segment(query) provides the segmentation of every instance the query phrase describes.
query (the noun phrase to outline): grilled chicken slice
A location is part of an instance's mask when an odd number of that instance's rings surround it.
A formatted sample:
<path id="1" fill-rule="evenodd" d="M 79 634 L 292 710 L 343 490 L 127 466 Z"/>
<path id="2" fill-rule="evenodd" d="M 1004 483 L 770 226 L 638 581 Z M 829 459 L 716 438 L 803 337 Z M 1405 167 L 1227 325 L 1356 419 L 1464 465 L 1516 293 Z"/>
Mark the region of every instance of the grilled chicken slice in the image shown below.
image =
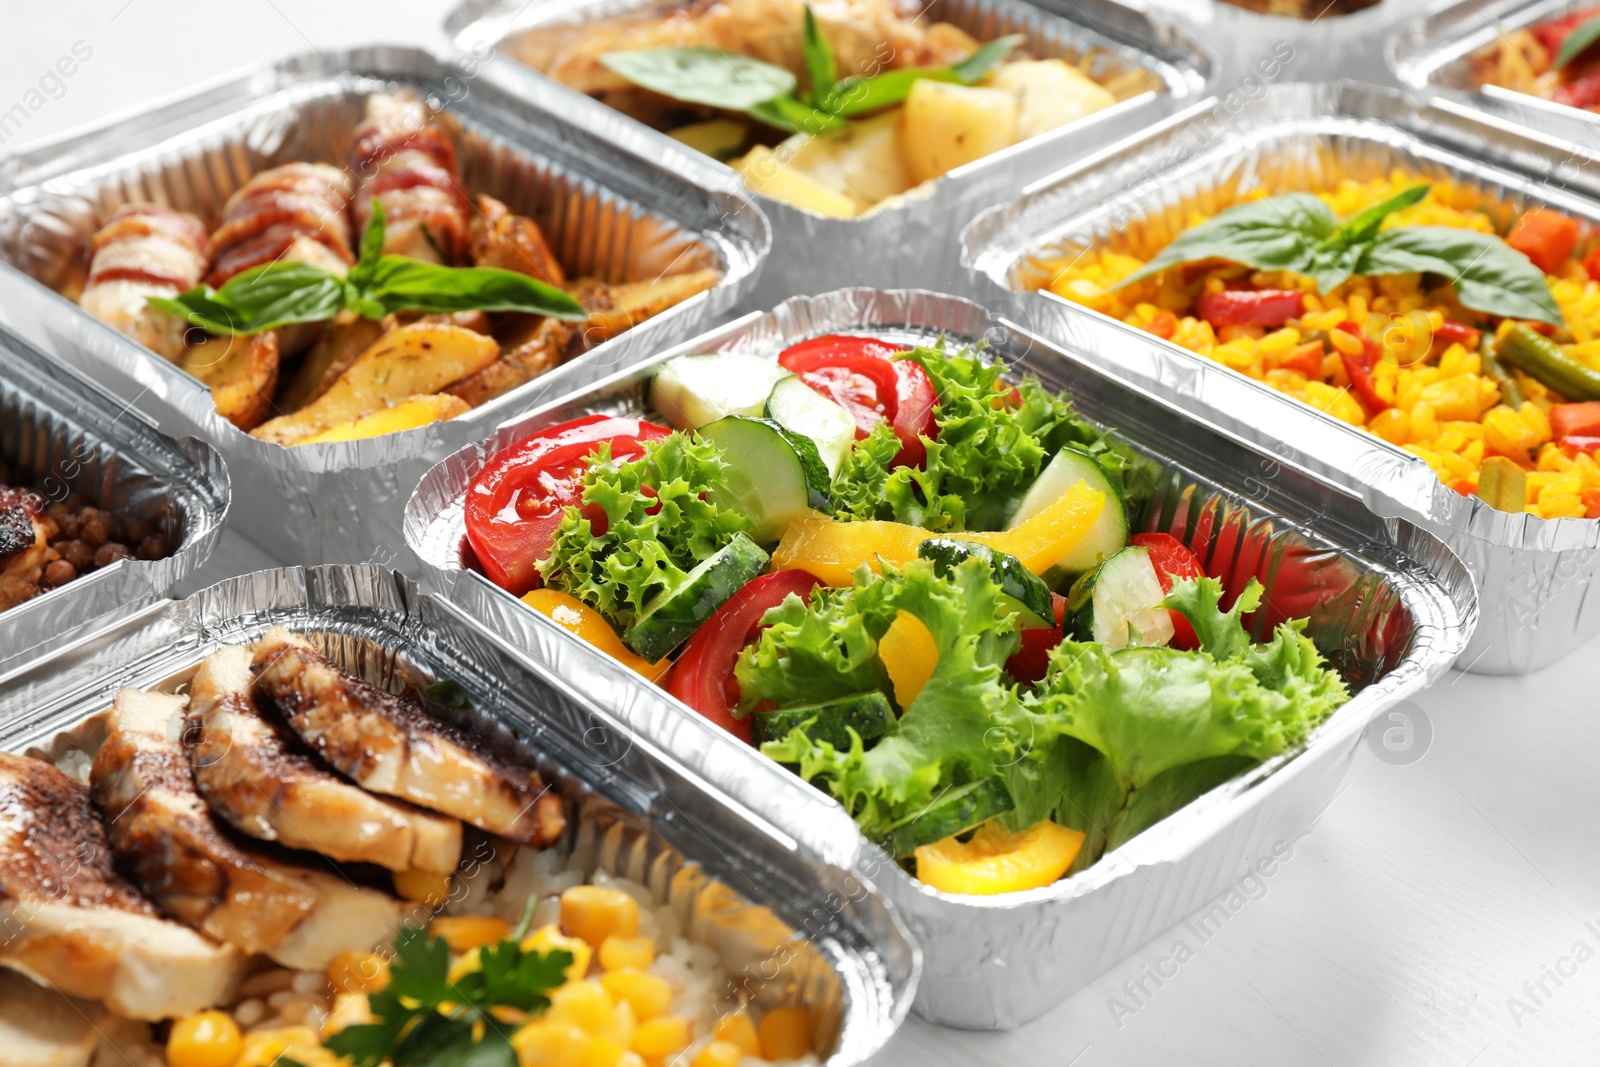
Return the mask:
<path id="1" fill-rule="evenodd" d="M 286 730 L 262 716 L 251 699 L 251 652 L 243 647 L 227 647 L 207 657 L 191 683 L 184 743 L 189 753 L 197 787 L 214 814 L 248 836 L 321 853 L 342 861 L 374 863 L 397 871 L 413 869 L 442 874 L 453 873 L 460 859 L 462 832 L 460 821 L 432 814 L 403 803 L 380 798 L 342 780 L 302 752 Z"/>
<path id="2" fill-rule="evenodd" d="M 256 645 L 253 666 L 257 676 L 255 695 L 260 704 L 276 708 L 293 728 L 325 760 L 365 788 L 455 816 L 482 829 L 521 842 L 541 847 L 557 840 L 565 829 L 565 814 L 559 797 L 546 789 L 537 773 L 481 753 L 465 734 L 412 702 L 359 680 L 332 663 L 301 638 L 276 626 Z"/>
<path id="3" fill-rule="evenodd" d="M 340 952 L 369 950 L 390 940 L 401 920 L 401 902 L 385 894 L 357 886 L 334 869 L 313 869 L 234 836 L 210 813 L 196 787 L 181 740 L 185 701 L 177 697 L 126 689 L 118 693 L 108 723 L 108 737 L 95 759 L 91 774 L 93 797 L 105 813 L 111 846 L 117 861 L 167 913 L 214 939 L 300 970 L 323 970 Z"/>
<path id="4" fill-rule="evenodd" d="M 0 1059 L 9 1067 L 89 1067 L 100 1043 L 97 1031 L 105 1017 L 105 1009 L 99 1004 L 67 996 L 37 984 L 18 974 L 0 971 L 0 1051 Z"/>
<path id="5" fill-rule="evenodd" d="M 31 598 L 37 594 L 48 551 L 47 533 L 39 518 L 42 503 L 36 495 L 22 490 L 0 487 L 0 610 L 5 610 Z"/>
<path id="6" fill-rule="evenodd" d="M 0 753 L 0 967 L 10 967 L 69 995 L 100 1000 L 124 1016 L 152 1020 L 181 1016 L 219 1004 L 231 991 L 244 960 L 234 949 L 217 946 L 185 927 L 161 918 L 151 904 L 115 870 L 105 830 L 84 786 L 46 762 Z"/>
<path id="7" fill-rule="evenodd" d="M 82 309 L 171 361 L 184 351 L 187 324 L 181 319 L 147 306 L 148 297 L 172 297 L 198 284 L 204 272 L 209 250 L 205 228 L 195 216 L 155 204 L 129 204 L 119 208 L 91 240 L 92 261 L 86 288 L 78 299 Z"/>

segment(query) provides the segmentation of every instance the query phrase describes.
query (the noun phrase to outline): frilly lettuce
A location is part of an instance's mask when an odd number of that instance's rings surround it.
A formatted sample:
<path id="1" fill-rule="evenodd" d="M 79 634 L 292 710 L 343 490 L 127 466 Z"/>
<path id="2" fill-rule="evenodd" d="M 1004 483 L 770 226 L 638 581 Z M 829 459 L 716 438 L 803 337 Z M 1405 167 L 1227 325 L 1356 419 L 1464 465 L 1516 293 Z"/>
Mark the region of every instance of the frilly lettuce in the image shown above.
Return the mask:
<path id="1" fill-rule="evenodd" d="M 621 463 L 612 460 L 609 442 L 598 445 L 584 478 L 583 502 L 603 509 L 609 523 L 606 532 L 598 535 L 577 508 L 568 508 L 550 550 L 538 566 L 546 582 L 600 609 L 620 630 L 631 626 L 652 596 L 678 585 L 690 570 L 722 548 L 750 524 L 740 513 L 719 508 L 707 499 L 707 490 L 721 482 L 727 466 L 715 444 L 676 433 L 645 445 L 642 457 Z"/>

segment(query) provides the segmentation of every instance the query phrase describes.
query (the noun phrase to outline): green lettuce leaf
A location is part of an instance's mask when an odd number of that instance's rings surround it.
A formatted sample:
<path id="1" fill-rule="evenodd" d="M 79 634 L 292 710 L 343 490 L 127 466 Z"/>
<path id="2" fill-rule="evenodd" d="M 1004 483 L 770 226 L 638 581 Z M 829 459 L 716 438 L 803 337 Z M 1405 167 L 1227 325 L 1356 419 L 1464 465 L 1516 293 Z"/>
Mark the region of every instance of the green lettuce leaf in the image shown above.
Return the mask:
<path id="1" fill-rule="evenodd" d="M 552 548 L 538 566 L 546 582 L 597 608 L 621 630 L 632 626 L 653 596 L 678 586 L 690 570 L 720 550 L 750 524 L 741 514 L 711 504 L 709 490 L 722 483 L 727 466 L 715 444 L 676 433 L 645 445 L 642 457 L 619 463 L 612 460 L 608 442 L 598 446 L 584 479 L 583 502 L 604 509 L 609 529 L 599 536 L 577 508 L 568 508 L 557 531 Z"/>
<path id="2" fill-rule="evenodd" d="M 1251 639 L 1242 622 L 1242 616 L 1259 608 L 1263 592 L 1261 584 L 1252 578 L 1235 602 L 1232 609 L 1224 611 L 1219 607 L 1224 591 L 1220 580 L 1208 577 L 1196 579 L 1183 578 L 1174 582 L 1162 606 L 1180 612 L 1191 624 L 1203 650 L 1219 661 L 1232 660 L 1242 655 L 1250 648 Z"/>

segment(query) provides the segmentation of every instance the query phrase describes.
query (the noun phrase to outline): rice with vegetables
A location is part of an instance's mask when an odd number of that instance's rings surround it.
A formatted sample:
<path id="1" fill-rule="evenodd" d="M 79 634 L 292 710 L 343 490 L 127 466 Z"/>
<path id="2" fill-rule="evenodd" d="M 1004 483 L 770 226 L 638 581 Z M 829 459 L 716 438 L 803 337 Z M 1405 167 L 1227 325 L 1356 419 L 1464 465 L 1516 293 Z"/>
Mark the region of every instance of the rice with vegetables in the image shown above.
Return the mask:
<path id="1" fill-rule="evenodd" d="M 1484 209 L 1475 191 L 1442 180 L 1423 187 L 1415 176 L 1397 172 L 1385 178 L 1346 181 L 1315 196 L 1336 219 L 1351 220 L 1378 205 L 1379 219 L 1365 240 L 1380 243 L 1393 234 L 1413 252 L 1424 236 L 1455 230 L 1476 234 L 1458 266 L 1443 260 L 1418 261 L 1441 269 L 1352 274 L 1324 292 L 1307 271 L 1255 268 L 1228 254 L 1192 258 L 1151 249 L 1151 262 L 1111 247 L 1041 258 L 1034 286 L 1168 339 L 1420 456 L 1453 490 L 1481 496 L 1497 507 L 1546 517 L 1600 517 L 1600 468 L 1594 458 L 1600 419 L 1586 375 L 1600 372 L 1600 254 L 1576 255 L 1591 243 L 1575 219 L 1538 209 L 1516 218 Z M 1488 249 L 1508 274 L 1524 274 L 1498 294 L 1474 293 L 1471 308 L 1449 280 Z M 1215 217 L 1194 213 L 1180 242 L 1238 209 L 1270 204 L 1262 191 Z M 1537 270 L 1549 292 L 1538 313 L 1539 294 L 1526 281 Z M 1322 244 L 1350 232 L 1351 221 Z M 1504 314 L 1485 309 L 1499 299 Z"/>

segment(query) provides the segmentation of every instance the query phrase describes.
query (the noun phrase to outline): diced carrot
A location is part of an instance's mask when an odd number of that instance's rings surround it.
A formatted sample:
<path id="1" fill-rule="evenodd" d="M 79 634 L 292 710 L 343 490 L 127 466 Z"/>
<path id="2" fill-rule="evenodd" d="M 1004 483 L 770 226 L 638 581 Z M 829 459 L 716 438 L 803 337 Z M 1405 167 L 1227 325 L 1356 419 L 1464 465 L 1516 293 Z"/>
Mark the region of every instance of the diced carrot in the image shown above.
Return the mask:
<path id="1" fill-rule="evenodd" d="M 1505 241 L 1509 246 L 1525 255 L 1546 274 L 1554 274 L 1572 253 L 1577 244 L 1580 230 L 1579 224 L 1575 219 L 1555 211 L 1544 209 L 1534 209 L 1524 214 L 1513 227 Z"/>
<path id="2" fill-rule="evenodd" d="M 1600 518 L 1600 489 L 1585 489 L 1582 493 L 1582 500 L 1585 506 L 1585 517 L 1591 519 Z"/>
<path id="3" fill-rule="evenodd" d="M 1555 404 L 1551 407 L 1548 414 L 1552 435 L 1557 438 L 1600 435 L 1600 401 Z"/>
<path id="4" fill-rule="evenodd" d="M 1147 327 L 1148 331 L 1165 339 L 1170 339 L 1175 335 L 1178 323 L 1176 317 L 1171 311 L 1161 310 L 1154 315 Z"/>
<path id="5" fill-rule="evenodd" d="M 1278 362 L 1278 367 L 1295 371 L 1310 379 L 1320 379 L 1325 352 L 1323 343 L 1318 339 L 1296 346 Z"/>

